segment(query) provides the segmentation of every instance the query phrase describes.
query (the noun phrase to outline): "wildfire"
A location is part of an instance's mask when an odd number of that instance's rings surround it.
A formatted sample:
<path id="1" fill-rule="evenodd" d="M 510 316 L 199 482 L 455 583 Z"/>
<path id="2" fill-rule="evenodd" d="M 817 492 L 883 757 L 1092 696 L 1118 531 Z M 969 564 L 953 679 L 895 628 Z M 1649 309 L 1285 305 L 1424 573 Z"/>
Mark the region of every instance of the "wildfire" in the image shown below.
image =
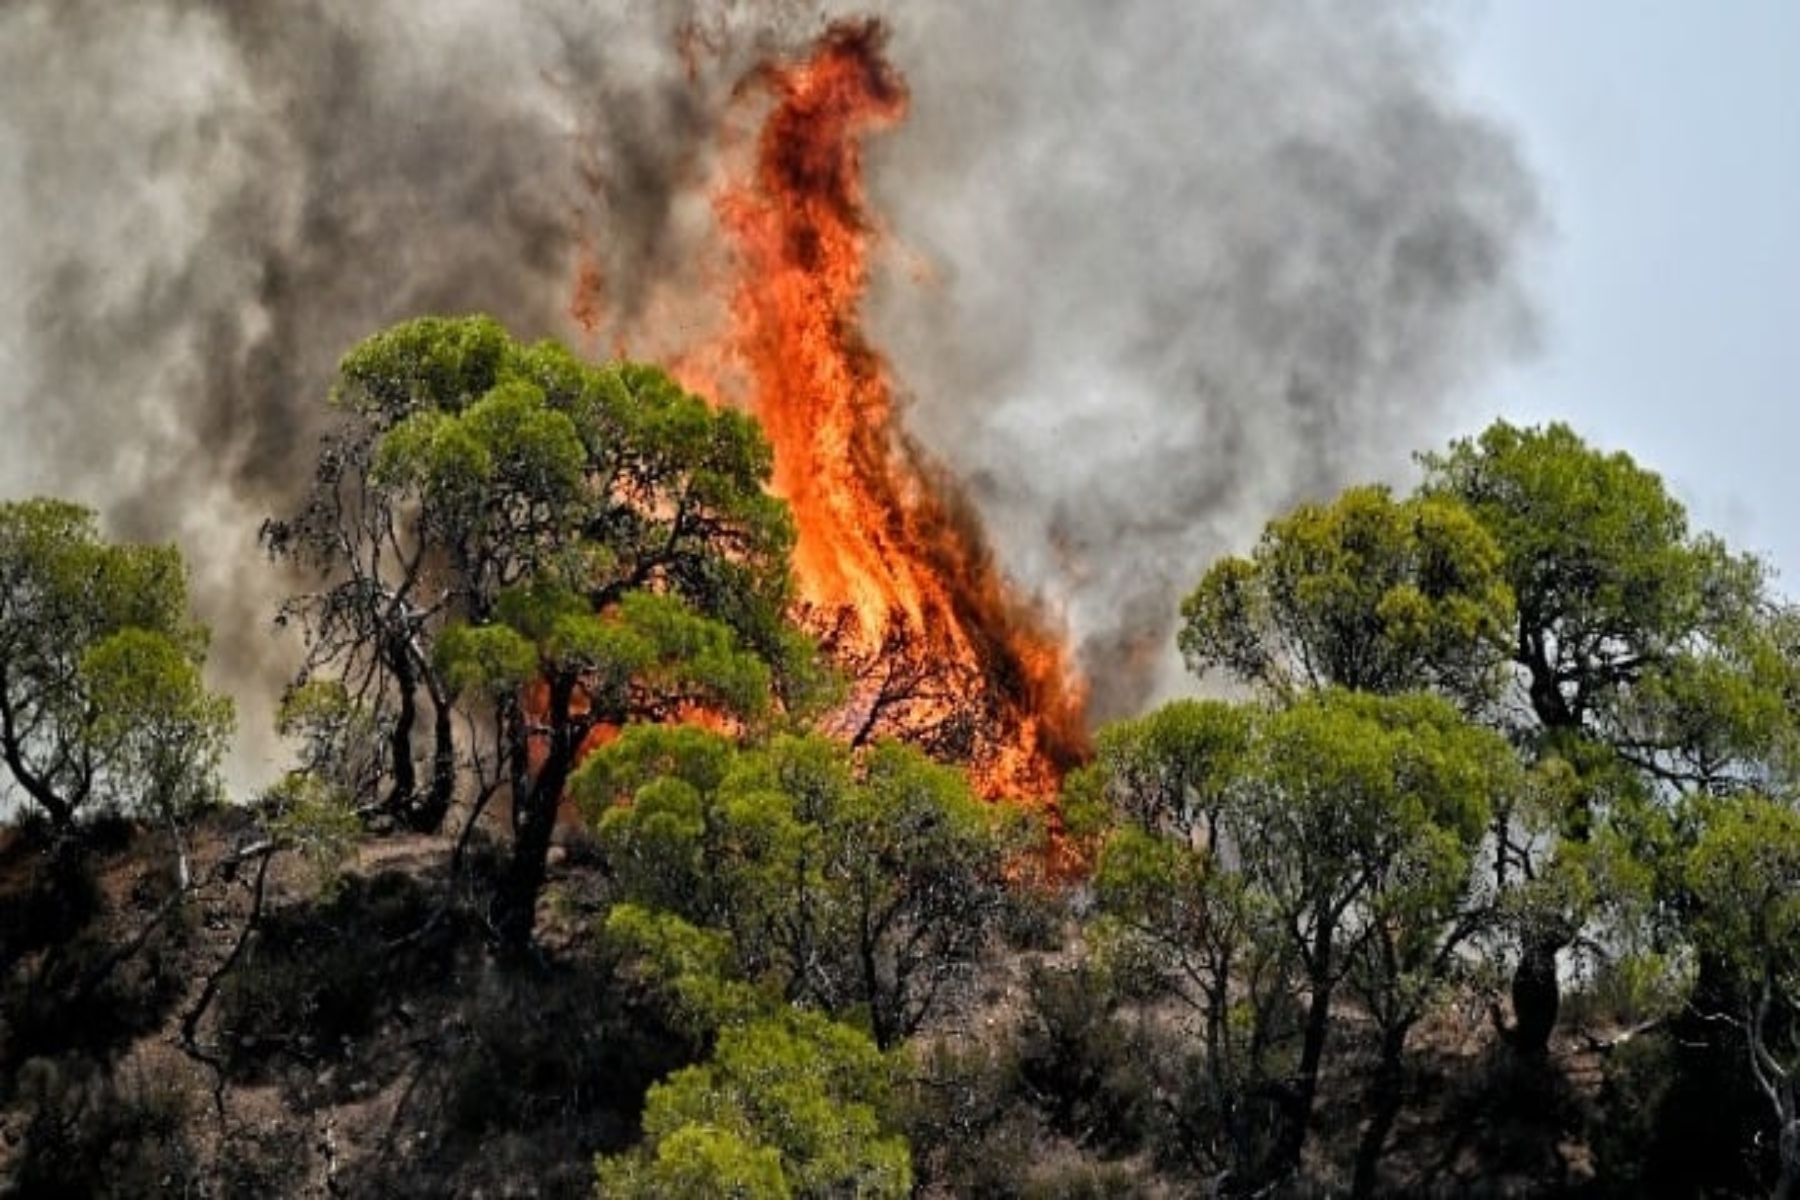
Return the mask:
<path id="1" fill-rule="evenodd" d="M 850 715 L 850 727 L 866 731 L 890 720 L 960 731 L 980 788 L 990 796 L 1047 797 L 1086 749 L 1080 694 L 1061 645 L 1007 589 L 966 506 L 900 429 L 887 363 L 864 341 L 859 322 L 872 234 L 863 191 L 861 137 L 903 118 L 909 98 L 903 81 L 883 56 L 884 31 L 873 21 L 831 27 L 803 62 L 766 67 L 762 84 L 774 101 L 759 134 L 753 172 L 717 197 L 717 210 L 737 249 L 742 273 L 732 301 L 732 351 L 751 379 L 753 407 L 776 447 L 776 489 L 793 505 L 800 533 L 795 563 L 799 588 L 815 613 L 833 616 L 836 650 L 865 669 Z"/>
<path id="2" fill-rule="evenodd" d="M 803 61 L 765 65 L 745 100 L 769 104 L 750 163 L 715 196 L 715 210 L 734 251 L 729 328 L 719 345 L 690 348 L 687 363 L 729 363 L 746 382 L 745 402 L 762 422 L 775 448 L 775 488 L 793 507 L 799 531 L 794 572 L 806 615 L 836 659 L 854 675 L 854 694 L 837 724 L 852 739 L 892 733 L 969 764 L 979 791 L 991 798 L 1046 800 L 1088 749 L 1081 688 L 1061 643 L 1002 580 L 972 512 L 949 480 L 901 429 L 887 362 L 865 341 L 859 322 L 874 231 L 863 194 L 862 137 L 902 120 L 909 100 L 904 81 L 883 56 L 884 29 L 870 21 L 833 25 Z M 694 390 L 716 394 L 712 379 L 677 369 Z M 585 282 L 578 290 L 577 307 L 593 297 Z"/>

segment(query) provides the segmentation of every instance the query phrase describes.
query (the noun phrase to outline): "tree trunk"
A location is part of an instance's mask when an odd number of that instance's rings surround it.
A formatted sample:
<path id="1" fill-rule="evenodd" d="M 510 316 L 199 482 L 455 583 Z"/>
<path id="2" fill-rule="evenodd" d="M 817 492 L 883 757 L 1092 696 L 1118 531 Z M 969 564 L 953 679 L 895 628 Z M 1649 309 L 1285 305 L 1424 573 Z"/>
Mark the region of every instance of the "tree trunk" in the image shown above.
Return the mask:
<path id="1" fill-rule="evenodd" d="M 513 954 L 528 949 L 534 932 L 536 903 L 546 878 L 548 853 L 562 797 L 580 747 L 593 721 L 570 714 L 574 680 L 570 677 L 551 681 L 546 717 L 546 752 L 534 777 L 528 770 L 530 740 L 523 713 L 515 711 L 510 720 L 518 726 L 512 741 L 517 764 L 514 771 L 514 850 L 499 889 L 496 927 L 503 950 Z"/>
<path id="2" fill-rule="evenodd" d="M 1270 1165 L 1276 1179 L 1286 1176 L 1299 1168 L 1317 1092 L 1318 1077 L 1328 1033 L 1333 984 L 1333 930 L 1331 917 L 1322 910 L 1318 915 L 1308 971 L 1311 997 L 1304 1029 L 1302 1050 L 1293 1088 L 1288 1096 L 1283 1128 L 1271 1156 Z"/>
<path id="3" fill-rule="evenodd" d="M 1358 1146 L 1352 1194 L 1359 1199 L 1376 1195 L 1378 1164 L 1388 1138 L 1402 1105 L 1404 1091 L 1403 1054 L 1405 1042 L 1410 1026 L 1410 1022 L 1400 1024 L 1385 1031 L 1382 1040 L 1380 1061 L 1370 1094 L 1371 1115 Z"/>
<path id="4" fill-rule="evenodd" d="M 428 801 L 420 810 L 420 831 L 435 833 L 441 828 L 455 797 L 456 779 L 456 760 L 454 736 L 453 714 L 448 698 L 441 696 L 434 687 L 432 693 L 435 708 L 434 725 L 434 753 L 431 785 Z"/>
<path id="5" fill-rule="evenodd" d="M 525 808 L 515 821 L 515 836 L 513 850 L 499 889 L 496 922 L 496 929 L 502 948 L 509 953 L 524 952 L 530 945 L 535 927 L 535 908 L 547 875 L 547 859 L 560 791 L 549 793 L 547 801 L 535 787 L 524 801 Z"/>
<path id="6" fill-rule="evenodd" d="M 385 656 L 394 677 L 398 706 L 388 738 L 390 766 L 393 780 L 384 807 L 394 819 L 410 825 L 410 813 L 415 801 L 417 784 L 412 752 L 412 732 L 417 718 L 414 675 L 410 649 L 402 638 L 394 637 L 387 646 Z"/>
<path id="7" fill-rule="evenodd" d="M 1515 1022 L 1510 1039 L 1513 1050 L 1522 1060 L 1541 1061 L 1547 1057 L 1550 1038 L 1556 1024 L 1560 1006 L 1560 987 L 1557 972 L 1557 954 L 1567 943 L 1567 938 L 1558 933 L 1535 932 L 1528 935 L 1512 980 L 1511 989 Z"/>

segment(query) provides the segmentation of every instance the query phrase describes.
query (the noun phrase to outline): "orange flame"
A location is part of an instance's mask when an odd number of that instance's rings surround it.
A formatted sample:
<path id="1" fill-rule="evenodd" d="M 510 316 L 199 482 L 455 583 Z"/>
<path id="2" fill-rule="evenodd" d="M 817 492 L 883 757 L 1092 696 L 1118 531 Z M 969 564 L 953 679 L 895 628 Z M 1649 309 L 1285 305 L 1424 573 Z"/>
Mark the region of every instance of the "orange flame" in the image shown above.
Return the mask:
<path id="1" fill-rule="evenodd" d="M 979 789 L 989 797 L 1048 798 L 1067 769 L 1088 754 L 1082 691 L 1060 642 L 1001 579 L 971 513 L 945 477 L 900 430 L 887 364 L 864 340 L 858 320 L 873 235 L 863 192 L 861 137 L 902 119 L 909 101 L 904 82 L 883 56 L 884 30 L 875 21 L 833 25 L 805 61 L 765 67 L 760 82 L 774 103 L 762 126 L 752 171 L 718 195 L 715 208 L 736 249 L 741 276 L 732 299 L 729 357 L 742 365 L 750 383 L 750 404 L 776 447 L 775 490 L 791 503 L 800 533 L 794 565 L 802 598 L 815 614 L 837 615 L 837 650 L 867 664 L 902 646 L 958 682 L 952 688 L 902 699 L 899 721 L 964 716 L 972 729 L 966 752 Z M 846 724 L 866 730 L 879 724 L 877 686 L 865 682 Z"/>
<path id="2" fill-rule="evenodd" d="M 739 100 L 769 104 L 751 158 L 715 194 L 715 211 L 733 249 L 728 331 L 715 342 L 680 349 L 672 369 L 699 394 L 721 395 L 720 374 L 742 384 L 731 391 L 758 416 L 776 450 L 775 490 L 791 504 L 800 534 L 793 564 L 804 615 L 855 680 L 853 697 L 833 723 L 848 738 L 897 735 L 970 766 L 977 789 L 988 798 L 1048 802 L 1068 769 L 1089 757 L 1084 690 L 1061 642 L 1000 576 L 973 512 L 950 480 L 902 430 L 887 365 L 861 334 L 860 309 L 875 237 L 863 190 L 862 137 L 903 119 L 909 99 L 904 82 L 883 55 L 885 31 L 877 21 L 834 24 L 803 61 L 765 65 Z M 603 328 L 603 281 L 591 250 L 585 246 L 570 313 L 584 330 Z M 680 44 L 690 63 L 702 47 L 689 37 Z"/>

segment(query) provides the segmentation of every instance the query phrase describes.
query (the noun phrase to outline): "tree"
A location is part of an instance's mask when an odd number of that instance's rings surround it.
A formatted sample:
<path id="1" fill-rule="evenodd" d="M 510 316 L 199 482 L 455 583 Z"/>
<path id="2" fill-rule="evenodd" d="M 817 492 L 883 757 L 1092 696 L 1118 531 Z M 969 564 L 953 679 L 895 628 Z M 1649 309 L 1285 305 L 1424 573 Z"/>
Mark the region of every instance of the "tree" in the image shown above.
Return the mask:
<path id="1" fill-rule="evenodd" d="M 1329 689 L 1234 722 L 1219 703 L 1189 709 L 1185 724 L 1206 734 L 1185 740 L 1165 761 L 1182 762 L 1192 795 L 1217 795 L 1216 816 L 1204 834 L 1156 815 L 1163 806 L 1146 802 L 1170 773 L 1145 771 L 1142 761 L 1107 781 L 1123 824 L 1104 847 L 1096 881 L 1103 911 L 1161 950 L 1204 1029 L 1206 1082 L 1226 1132 L 1223 1164 L 1246 1186 L 1295 1169 L 1307 1134 L 1339 987 L 1348 980 L 1381 1032 L 1381 1060 L 1370 1096 L 1370 1120 L 1359 1155 L 1357 1184 L 1366 1193 L 1401 1099 L 1400 1068 L 1406 1037 L 1457 962 L 1457 951 L 1487 918 L 1486 906 L 1472 893 L 1474 857 L 1488 826 L 1491 804 L 1517 787 L 1517 763 L 1503 738 L 1470 722 L 1441 698 L 1420 694 L 1382 696 Z M 1148 742 L 1148 720 L 1101 736 L 1103 770 L 1109 769 L 1105 747 Z"/>
<path id="2" fill-rule="evenodd" d="M 818 736 L 777 738 L 766 747 L 737 748 L 719 734 L 635 725 L 589 757 L 572 782 L 572 792 L 594 819 L 622 900 L 728 936 L 735 977 L 771 987 L 783 1000 L 866 1021 L 879 1047 L 889 1049 L 916 1030 L 986 942 L 1004 902 L 1004 849 L 998 811 L 975 800 L 962 775 L 896 743 L 878 743 L 860 757 L 839 743 Z"/>
<path id="3" fill-rule="evenodd" d="M 1706 806 L 1704 830 L 1687 861 L 1686 878 L 1699 907 L 1693 923 L 1703 951 L 1728 972 L 1735 986 L 1728 992 L 1736 1001 L 1730 1008 L 1716 1008 L 1717 995 L 1696 994 L 1704 1016 L 1733 1025 L 1743 1038 L 1747 1070 L 1768 1106 L 1776 1134 L 1778 1176 L 1771 1194 L 1786 1198 L 1800 1185 L 1800 811 L 1758 796 Z"/>
<path id="4" fill-rule="evenodd" d="M 1184 602 L 1178 644 L 1195 674 L 1219 667 L 1282 698 L 1330 686 L 1381 693 L 1434 689 L 1470 708 L 1480 707 L 1498 685 L 1503 643 L 1512 612 L 1497 545 L 1470 513 L 1455 501 L 1429 495 L 1396 500 L 1383 486 L 1352 487 L 1330 504 L 1308 504 L 1269 524 L 1249 558 L 1227 558 L 1214 565 Z"/>
<path id="5" fill-rule="evenodd" d="M 188 615 L 182 560 L 173 546 L 115 545 L 100 538 L 93 512 L 65 502 L 41 499 L 0 504 L 0 754 L 9 782 L 7 796 L 21 796 L 43 812 L 61 837 L 72 840 L 80 820 L 104 813 L 146 814 L 166 824 L 175 838 L 179 868 L 185 879 L 186 861 L 178 832 L 182 814 L 219 796 L 219 767 L 232 725 L 230 701 L 208 692 L 200 678 L 208 634 Z"/>
<path id="6" fill-rule="evenodd" d="M 584 598 L 563 586 L 547 585 L 502 593 L 490 625 L 452 625 L 440 641 L 436 659 L 453 695 L 476 692 L 492 714 L 493 735 L 509 772 L 514 849 L 498 898 L 497 931 L 504 942 L 517 947 L 529 939 L 557 812 L 589 735 L 602 726 L 621 727 L 634 717 L 665 721 L 688 711 L 705 711 L 717 717 L 753 719 L 764 712 L 771 683 L 768 664 L 741 649 L 729 627 L 694 612 L 675 596 L 631 592 L 611 611 L 595 612 Z"/>
<path id="7" fill-rule="evenodd" d="M 1768 642 L 1769 620 L 1778 607 L 1768 595 L 1766 569 L 1754 557 L 1734 554 L 1717 537 L 1690 532 L 1685 511 L 1658 477 L 1622 453 L 1605 454 L 1588 446 L 1564 424 L 1522 430 L 1501 420 L 1474 439 L 1454 441 L 1446 453 L 1420 457 L 1427 473 L 1422 494 L 1461 500 L 1497 542 L 1516 607 L 1507 654 L 1520 673 L 1528 721 L 1517 731 L 1536 736 L 1576 733 L 1608 745 L 1650 778 L 1672 786 L 1724 790 L 1743 780 L 1737 775 L 1785 732 L 1777 704 L 1699 705 L 1715 720 L 1737 718 L 1702 735 L 1677 723 L 1678 711 L 1715 696 L 1728 677 L 1780 684 L 1790 667 Z"/>
<path id="8" fill-rule="evenodd" d="M 1175 700 L 1138 719 L 1113 722 L 1097 735 L 1097 761 L 1109 802 L 1139 828 L 1213 849 L 1222 807 L 1243 769 L 1255 715 L 1248 707 L 1215 701 Z"/>
<path id="9" fill-rule="evenodd" d="M 741 718 L 775 703 L 795 704 L 815 681 L 809 647 L 784 619 L 793 527 L 785 505 L 766 491 L 772 452 L 754 421 L 740 413 L 711 408 L 654 368 L 629 363 L 592 367 L 551 342 L 522 347 L 488 317 L 413 320 L 370 338 L 346 355 L 331 399 L 345 423 L 321 456 L 311 495 L 297 516 L 264 526 L 270 552 L 322 572 L 322 588 L 291 600 L 285 612 L 304 626 L 310 651 L 306 677 L 327 671 L 341 681 L 349 705 L 378 731 L 379 776 L 387 781 L 385 807 L 423 827 L 440 822 L 462 778 L 470 781 L 477 810 L 497 791 L 510 792 L 516 839 L 496 924 L 505 941 L 528 939 L 550 831 L 563 787 L 590 730 L 701 703 Z M 428 713 L 431 732 L 429 783 L 420 784 L 413 743 Z"/>
<path id="10" fill-rule="evenodd" d="M 1335 692 L 1312 697 L 1271 716 L 1258 741 L 1257 763 L 1232 820 L 1245 874 L 1271 903 L 1299 964 L 1308 1002 L 1290 1100 L 1292 1114 L 1287 1140 L 1274 1152 L 1278 1166 L 1296 1166 L 1316 1093 L 1336 987 L 1369 954 L 1412 943 L 1406 959 L 1370 980 L 1392 990 L 1424 988 L 1454 961 L 1438 947 L 1466 924 L 1461 906 L 1476 848 L 1486 828 L 1491 795 L 1503 788 L 1513 761 L 1503 740 L 1462 720 L 1445 702 L 1429 696 L 1381 697 Z M 1383 1054 L 1397 1057 L 1408 1027 L 1408 1001 L 1395 995 Z M 1372 1128 L 1385 1136 L 1381 1113 L 1396 1100 L 1385 1091 L 1389 1063 L 1377 1080 Z"/>
<path id="11" fill-rule="evenodd" d="M 1462 501 L 1497 542 L 1516 609 L 1507 651 L 1517 683 L 1494 714 L 1532 758 L 1563 760 L 1579 777 L 1561 791 L 1565 801 L 1549 840 L 1512 840 L 1499 859 L 1529 877 L 1546 856 L 1569 862 L 1608 825 L 1628 836 L 1644 814 L 1644 798 L 1667 803 L 1689 790 L 1725 795 L 1766 784 L 1771 775 L 1791 772 L 1796 732 L 1790 705 L 1800 690 L 1790 629 L 1795 618 L 1768 595 L 1765 568 L 1752 557 L 1732 554 L 1718 538 L 1690 532 L 1684 509 L 1658 477 L 1623 454 L 1591 449 L 1564 424 L 1524 430 L 1499 421 L 1476 438 L 1457 441 L 1444 454 L 1421 456 L 1426 472 L 1423 495 Z M 1544 1054 L 1560 1001 L 1556 959 L 1579 929 L 1579 914 L 1539 909 L 1524 928 L 1514 985 L 1515 1045 L 1529 1057 Z"/>
<path id="12" fill-rule="evenodd" d="M 629 1153 L 598 1159 L 599 1194 L 609 1197 L 904 1197 L 912 1188 L 910 1152 L 904 1138 L 890 1128 L 882 1114 L 890 1084 L 888 1063 L 865 1035 L 815 1014 L 788 1011 L 722 1030 L 711 1060 L 680 1071 L 650 1089 L 644 1117 L 645 1142 Z"/>

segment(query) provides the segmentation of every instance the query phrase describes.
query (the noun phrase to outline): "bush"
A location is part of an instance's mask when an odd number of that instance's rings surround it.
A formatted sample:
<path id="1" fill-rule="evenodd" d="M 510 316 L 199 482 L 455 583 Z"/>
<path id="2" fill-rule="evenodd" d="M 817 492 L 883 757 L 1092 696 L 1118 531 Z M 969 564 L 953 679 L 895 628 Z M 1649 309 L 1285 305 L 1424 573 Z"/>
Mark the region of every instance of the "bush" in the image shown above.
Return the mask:
<path id="1" fill-rule="evenodd" d="M 914 1149 L 915 1184 L 921 1194 L 1004 1196 L 1026 1175 L 1040 1131 L 1040 1122 L 1022 1091 L 1017 1057 L 1010 1048 L 978 1041 L 964 1047 L 936 1042 L 917 1046 L 895 1102 L 898 1123 Z"/>
<path id="2" fill-rule="evenodd" d="M 1019 1068 L 1021 1080 L 1054 1131 L 1105 1154 L 1128 1154 L 1141 1145 L 1151 1114 L 1154 1082 L 1149 1072 L 1150 1055 L 1141 1037 L 1128 1028 L 1117 1012 L 1117 993 L 1103 971 L 1086 964 L 1070 969 L 1034 968 L 1029 979 L 1029 1006 L 1020 1035 Z"/>
<path id="3" fill-rule="evenodd" d="M 90 1060 L 76 1057 L 60 1060 L 33 1058 L 20 1067 L 17 1084 L 27 1122 L 12 1182 L 21 1196 L 136 1197 L 190 1193 L 203 1187 L 207 1179 L 185 1132 L 191 1114 L 187 1090 L 173 1066 L 134 1066 L 111 1076 Z"/>
<path id="4" fill-rule="evenodd" d="M 340 1054 L 345 1045 L 368 1034 L 410 996 L 429 994 L 451 976 L 467 919 L 455 910 L 441 911 L 442 895 L 421 881 L 401 874 L 385 874 L 366 879 L 347 879 L 326 903 L 301 903 L 264 916 L 245 955 L 221 987 L 217 1009 L 220 1038 L 235 1069 L 252 1074 L 275 1050 L 312 1062 Z"/>

